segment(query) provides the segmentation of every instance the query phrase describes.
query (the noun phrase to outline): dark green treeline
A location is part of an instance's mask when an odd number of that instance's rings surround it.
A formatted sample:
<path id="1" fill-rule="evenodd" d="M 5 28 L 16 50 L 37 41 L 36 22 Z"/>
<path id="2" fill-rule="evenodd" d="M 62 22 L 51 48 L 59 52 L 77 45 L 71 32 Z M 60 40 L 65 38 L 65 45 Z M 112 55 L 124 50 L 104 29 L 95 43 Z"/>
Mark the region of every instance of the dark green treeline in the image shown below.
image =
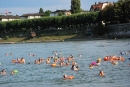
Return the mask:
<path id="1" fill-rule="evenodd" d="M 96 24 L 102 21 L 105 21 L 103 22 L 111 24 L 122 23 L 126 23 L 130 22 L 130 0 L 120 0 L 117 2 L 109 5 L 101 11 L 99 12 L 90 12 L 83 14 L 74 14 L 70 16 L 62 16 L 50 17 L 46 17 L 35 19 L 19 20 L 10 21 L 6 22 L 0 22 L 0 33 L 2 34 L 10 32 L 18 32 L 25 31 L 36 30 L 40 28 L 42 30 L 46 30 L 50 28 L 48 27 L 58 28 L 69 29 L 80 28 L 78 29 L 85 27 L 91 26 L 91 24 Z M 100 28 L 96 28 L 96 32 L 100 32 L 105 29 L 100 30 Z"/>
<path id="2" fill-rule="evenodd" d="M 33 30 L 35 30 L 39 28 L 42 30 L 49 29 L 49 27 L 58 28 L 69 29 L 78 28 L 85 27 L 91 24 L 91 23 L 95 23 L 99 20 L 97 20 L 99 12 L 90 12 L 92 13 L 80 14 L 76 14 L 69 16 L 62 16 L 50 17 L 46 17 L 35 19 L 19 20 L 10 21 L 6 22 L 0 22 L 0 33 L 13 32 L 30 31 L 30 29 Z"/>

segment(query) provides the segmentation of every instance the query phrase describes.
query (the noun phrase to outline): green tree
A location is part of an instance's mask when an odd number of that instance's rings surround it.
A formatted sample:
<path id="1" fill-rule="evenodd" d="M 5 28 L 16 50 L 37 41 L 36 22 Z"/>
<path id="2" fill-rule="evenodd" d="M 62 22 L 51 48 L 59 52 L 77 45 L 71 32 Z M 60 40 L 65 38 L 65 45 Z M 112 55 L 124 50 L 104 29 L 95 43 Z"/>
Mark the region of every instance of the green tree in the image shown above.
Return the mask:
<path id="1" fill-rule="evenodd" d="M 41 7 L 39 10 L 39 13 L 44 13 L 43 9 Z"/>
<path id="2" fill-rule="evenodd" d="M 58 16 L 60 16 L 64 15 L 64 13 L 60 11 L 58 14 Z"/>
<path id="3" fill-rule="evenodd" d="M 4 31 L 6 27 L 6 22 L 0 22 L 0 33 L 4 33 Z"/>
<path id="4" fill-rule="evenodd" d="M 50 16 L 51 12 L 51 10 L 46 10 L 45 12 L 45 16 Z"/>
<path id="5" fill-rule="evenodd" d="M 114 21 L 114 18 L 118 16 L 114 16 L 116 15 L 114 13 L 114 6 L 111 4 L 110 4 L 108 5 L 101 11 L 101 16 L 103 21 L 104 19 L 105 22 L 109 22 L 116 21 L 116 19 Z"/>
<path id="6" fill-rule="evenodd" d="M 73 14 L 82 12 L 81 11 L 80 5 L 81 6 L 80 0 L 71 0 L 71 13 Z"/>

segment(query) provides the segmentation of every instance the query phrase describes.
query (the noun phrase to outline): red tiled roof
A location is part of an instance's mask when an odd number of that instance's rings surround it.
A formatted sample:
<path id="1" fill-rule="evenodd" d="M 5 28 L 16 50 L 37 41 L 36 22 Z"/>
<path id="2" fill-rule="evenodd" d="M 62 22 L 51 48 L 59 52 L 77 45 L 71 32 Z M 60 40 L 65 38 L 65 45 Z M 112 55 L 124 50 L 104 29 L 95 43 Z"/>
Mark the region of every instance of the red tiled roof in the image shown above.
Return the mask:
<path id="1" fill-rule="evenodd" d="M 93 8 L 99 8 L 101 11 L 103 4 L 104 3 L 99 3 L 101 4 L 92 5 Z"/>
<path id="2" fill-rule="evenodd" d="M 91 6 L 90 10 L 93 10 L 91 9 L 96 10 L 102 10 L 103 3 L 101 3 L 92 5 Z"/>

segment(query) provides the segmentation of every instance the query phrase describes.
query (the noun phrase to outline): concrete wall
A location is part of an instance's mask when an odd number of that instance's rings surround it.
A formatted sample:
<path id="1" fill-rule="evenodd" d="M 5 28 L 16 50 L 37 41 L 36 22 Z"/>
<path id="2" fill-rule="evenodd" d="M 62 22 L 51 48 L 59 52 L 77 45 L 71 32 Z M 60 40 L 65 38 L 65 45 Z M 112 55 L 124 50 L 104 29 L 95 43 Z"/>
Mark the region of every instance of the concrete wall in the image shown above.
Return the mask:
<path id="1" fill-rule="evenodd" d="M 123 23 L 125 24 L 120 24 L 108 25 L 105 27 L 109 29 L 109 35 L 111 38 L 118 37 L 130 37 L 130 23 Z"/>

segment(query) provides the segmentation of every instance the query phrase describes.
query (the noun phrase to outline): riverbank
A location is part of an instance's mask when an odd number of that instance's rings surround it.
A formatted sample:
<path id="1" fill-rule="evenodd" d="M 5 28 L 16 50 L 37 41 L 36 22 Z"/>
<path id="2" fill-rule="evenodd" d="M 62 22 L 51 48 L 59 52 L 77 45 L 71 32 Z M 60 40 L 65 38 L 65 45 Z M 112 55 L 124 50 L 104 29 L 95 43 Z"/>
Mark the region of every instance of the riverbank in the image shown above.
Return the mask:
<path id="1" fill-rule="evenodd" d="M 40 32 L 36 32 L 36 36 L 35 37 L 31 37 L 31 34 L 27 32 L 22 33 L 18 33 L 8 34 L 1 35 L 0 42 L 0 44 L 8 44 L 23 43 L 35 43 L 50 42 L 56 42 L 71 41 L 84 41 L 88 40 L 86 41 L 91 40 L 104 40 L 115 39 L 119 39 L 117 38 L 112 38 L 101 36 L 88 36 L 86 35 L 84 30 L 76 31 L 76 30 L 61 30 L 59 31 L 52 31 Z M 75 34 L 75 31 L 77 32 Z"/>
<path id="2" fill-rule="evenodd" d="M 79 39 L 75 39 L 61 40 L 53 40 L 39 41 L 35 41 L 31 40 L 29 41 L 15 42 L 11 41 L 13 42 L 0 42 L 0 44 L 15 44 L 28 43 L 40 43 L 53 42 L 61 42 L 74 41 L 86 41 L 99 40 L 129 40 L 130 38 L 116 38 L 118 39 L 113 38 L 115 39 L 105 38 L 101 37 L 103 38 L 99 37 L 101 38 L 89 38 Z"/>

